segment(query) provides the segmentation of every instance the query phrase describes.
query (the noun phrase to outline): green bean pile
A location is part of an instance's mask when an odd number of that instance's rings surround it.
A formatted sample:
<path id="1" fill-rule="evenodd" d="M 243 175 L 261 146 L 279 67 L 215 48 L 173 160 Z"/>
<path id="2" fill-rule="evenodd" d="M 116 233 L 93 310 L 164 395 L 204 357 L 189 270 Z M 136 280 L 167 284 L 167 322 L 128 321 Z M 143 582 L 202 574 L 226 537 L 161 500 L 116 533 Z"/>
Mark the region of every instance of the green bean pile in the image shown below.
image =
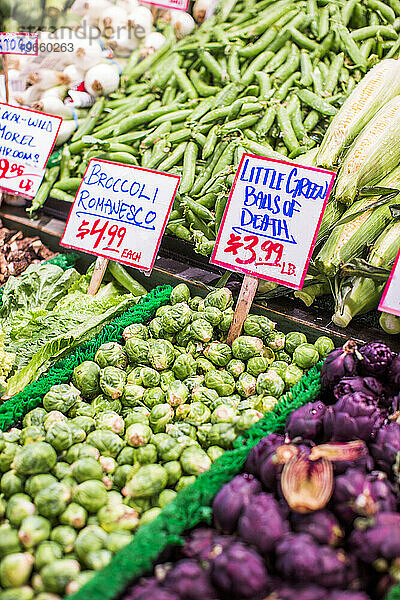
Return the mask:
<path id="1" fill-rule="evenodd" d="M 166 232 L 195 243 L 196 251 L 206 255 L 211 253 L 237 167 L 244 151 L 266 157 L 295 159 L 308 152 L 314 152 L 331 119 L 366 71 L 383 58 L 397 56 L 400 46 L 400 0 L 345 0 L 227 0 L 220 4 L 220 10 L 193 33 L 178 43 L 171 36 L 159 51 L 138 63 L 136 54 L 131 57 L 123 78 L 123 88 L 108 101 L 99 100 L 68 146 L 64 149 L 60 175 L 51 192 L 53 197 L 71 200 L 91 158 L 96 157 L 179 174 L 183 177 Z"/>

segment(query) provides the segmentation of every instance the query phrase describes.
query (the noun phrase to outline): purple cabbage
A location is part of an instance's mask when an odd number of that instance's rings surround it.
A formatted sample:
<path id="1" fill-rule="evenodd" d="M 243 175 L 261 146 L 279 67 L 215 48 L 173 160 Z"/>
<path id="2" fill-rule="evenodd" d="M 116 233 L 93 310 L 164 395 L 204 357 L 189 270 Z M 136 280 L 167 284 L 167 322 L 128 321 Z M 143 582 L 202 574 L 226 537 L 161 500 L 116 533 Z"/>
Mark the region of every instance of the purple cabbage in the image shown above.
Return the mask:
<path id="1" fill-rule="evenodd" d="M 400 356 L 398 356 L 393 359 L 391 364 L 387 372 L 387 379 L 389 384 L 394 388 L 395 392 L 398 392 L 400 388 Z"/>
<path id="2" fill-rule="evenodd" d="M 262 558 L 257 553 L 240 542 L 236 542 L 220 554 L 211 564 L 211 579 L 214 585 L 224 594 L 230 599 L 235 599 L 240 600 L 255 597 L 262 594 L 266 594 L 269 590 L 271 585 L 271 580 L 268 574 Z"/>
<path id="3" fill-rule="evenodd" d="M 361 392 L 372 399 L 378 399 L 382 397 L 384 393 L 384 386 L 374 377 L 366 377 L 356 376 L 354 377 L 344 377 L 334 388 L 334 397 L 338 400 L 345 395 L 356 392 Z"/>
<path id="4" fill-rule="evenodd" d="M 322 587 L 314 585 L 294 585 L 290 586 L 284 582 L 275 587 L 274 585 L 274 591 L 271 600 L 326 600 L 327 596 L 327 590 Z"/>
<path id="5" fill-rule="evenodd" d="M 361 373 L 365 375 L 380 376 L 384 375 L 392 363 L 393 358 L 393 354 L 389 346 L 382 342 L 371 342 L 366 344 L 359 349 L 362 359 L 359 365 Z"/>
<path id="6" fill-rule="evenodd" d="M 326 600 L 370 600 L 369 596 L 363 592 L 358 591 L 338 590 L 332 590 Z"/>
<path id="7" fill-rule="evenodd" d="M 200 561 L 207 561 L 212 559 L 219 555 L 226 548 L 236 541 L 236 537 L 221 535 L 211 528 L 199 528 L 194 530 L 186 540 L 183 549 L 183 553 L 186 557 L 193 558 Z"/>
<path id="8" fill-rule="evenodd" d="M 323 388 L 332 388 L 344 377 L 356 375 L 359 356 L 356 343 L 349 339 L 343 346 L 342 348 L 336 349 L 329 353 L 324 362 L 321 372 L 321 380 Z"/>
<path id="9" fill-rule="evenodd" d="M 333 441 L 348 441 L 360 439 L 366 441 L 370 440 L 385 420 L 386 413 L 378 407 L 376 400 L 373 400 L 361 392 L 356 392 L 346 395 L 339 399 L 337 403 L 326 410 L 324 420 L 324 427 L 325 437 Z"/>
<path id="10" fill-rule="evenodd" d="M 378 468 L 386 472 L 389 476 L 393 476 L 393 466 L 396 460 L 397 453 L 400 452 L 400 424 L 393 422 L 392 423 L 386 424 L 378 430 L 375 440 L 370 446 L 370 451 Z"/>
<path id="11" fill-rule="evenodd" d="M 244 467 L 244 471 L 259 477 L 260 475 L 261 468 L 264 462 L 280 445 L 284 444 L 285 440 L 282 435 L 274 434 L 270 434 L 263 438 L 249 453 Z"/>
<path id="12" fill-rule="evenodd" d="M 214 525 L 224 533 L 232 533 L 236 530 L 239 519 L 244 509 L 253 499 L 254 495 L 259 493 L 262 489 L 259 481 L 251 474 L 244 473 L 236 476 L 218 492 L 213 502 Z"/>
<path id="13" fill-rule="evenodd" d="M 168 571 L 164 580 L 163 584 L 167 590 L 177 595 L 182 600 L 217 600 L 217 594 L 210 581 L 209 576 L 206 572 L 195 560 L 189 559 L 182 559 L 173 568 Z"/>
<path id="14" fill-rule="evenodd" d="M 381 558 L 390 561 L 400 557 L 400 513 L 379 513 L 375 518 L 373 524 L 368 528 L 354 529 L 350 536 L 349 541 L 350 546 L 360 560 L 368 564 L 372 564 L 377 560 Z"/>
<path id="15" fill-rule="evenodd" d="M 251 502 L 244 510 L 238 524 L 238 535 L 247 542 L 253 545 L 264 556 L 271 552 L 275 547 L 277 543 L 288 530 L 288 523 L 283 519 L 278 502 L 274 498 L 271 494 L 261 493 L 254 497 Z"/>
<path id="16" fill-rule="evenodd" d="M 308 403 L 293 412 L 288 418 L 286 424 L 286 432 L 292 440 L 293 439 L 299 436 L 304 439 L 317 440 L 319 437 L 322 430 L 324 414 L 325 414 L 326 408 L 325 404 L 320 401 L 312 403 Z"/>
<path id="17" fill-rule="evenodd" d="M 132 587 L 127 593 L 124 600 L 148 600 L 152 599 L 163 600 L 181 600 L 178 595 L 163 588 L 163 586 L 153 577 Z"/>
<path id="18" fill-rule="evenodd" d="M 311 535 L 314 540 L 319 543 L 325 545 L 334 546 L 338 546 L 344 535 L 344 532 L 337 519 L 334 514 L 327 510 L 320 510 L 307 514 L 292 513 L 291 522 L 293 531 L 297 533 L 305 533 Z"/>
<path id="19" fill-rule="evenodd" d="M 366 474 L 354 469 L 348 469 L 345 474 L 336 477 L 335 482 L 335 488 L 331 501 L 331 505 L 340 520 L 347 524 L 352 523 L 357 516 L 372 516 L 379 512 L 391 512 L 396 510 L 397 501 L 391 486 L 387 480 L 383 473 L 377 472 L 370 474 Z"/>

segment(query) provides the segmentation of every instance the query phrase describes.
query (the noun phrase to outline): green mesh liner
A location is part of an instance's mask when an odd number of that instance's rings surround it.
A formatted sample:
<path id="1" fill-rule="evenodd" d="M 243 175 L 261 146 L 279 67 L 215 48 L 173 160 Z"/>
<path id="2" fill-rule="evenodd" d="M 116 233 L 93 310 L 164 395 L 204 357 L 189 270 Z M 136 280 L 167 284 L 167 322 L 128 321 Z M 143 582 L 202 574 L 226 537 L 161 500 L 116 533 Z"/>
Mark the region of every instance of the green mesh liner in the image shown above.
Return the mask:
<path id="1" fill-rule="evenodd" d="M 211 517 L 211 505 L 214 497 L 222 487 L 241 471 L 249 452 L 262 438 L 271 433 L 282 429 L 289 414 L 301 406 L 316 399 L 321 391 L 320 373 L 322 365 L 322 361 L 308 372 L 299 383 L 295 385 L 289 393 L 285 394 L 275 408 L 236 441 L 234 450 L 228 451 L 215 462 L 208 471 L 200 476 L 194 484 L 180 492 L 173 502 L 167 505 L 155 520 L 139 529 L 132 542 L 116 554 L 108 566 L 99 572 L 84 586 L 76 593 L 68 597 L 69 600 L 112 600 L 125 589 L 128 583 L 149 571 L 161 552 L 171 543 L 179 543 L 182 534 L 202 521 Z M 400 600 L 400 596 L 391 600 Z"/>
<path id="2" fill-rule="evenodd" d="M 10 399 L 0 406 L 0 430 L 6 431 L 31 410 L 41 405 L 43 397 L 53 385 L 70 382 L 74 368 L 86 360 L 92 360 L 99 347 L 106 342 L 115 341 L 121 341 L 123 330 L 132 323 L 146 323 L 160 306 L 168 303 L 173 288 L 169 286 L 159 286 L 153 290 L 137 304 L 104 327 L 100 333 L 77 348 L 64 359 L 60 360 L 36 381 L 30 384 L 21 392 Z"/>

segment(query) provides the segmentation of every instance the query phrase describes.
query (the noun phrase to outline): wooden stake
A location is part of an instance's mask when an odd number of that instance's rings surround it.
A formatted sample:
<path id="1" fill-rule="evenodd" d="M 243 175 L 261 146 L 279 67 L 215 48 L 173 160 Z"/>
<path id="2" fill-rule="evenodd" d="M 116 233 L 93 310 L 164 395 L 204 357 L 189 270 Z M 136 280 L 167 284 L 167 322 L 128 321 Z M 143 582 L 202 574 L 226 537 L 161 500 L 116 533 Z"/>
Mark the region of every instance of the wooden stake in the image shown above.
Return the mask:
<path id="1" fill-rule="evenodd" d="M 234 340 L 241 334 L 244 322 L 249 314 L 258 286 L 258 278 L 257 278 L 245 274 L 236 307 L 231 327 L 228 334 L 227 342 L 230 346 Z"/>
<path id="2" fill-rule="evenodd" d="M 89 286 L 88 291 L 88 295 L 94 296 L 97 292 L 100 286 L 102 281 L 109 262 L 109 259 L 98 257 L 95 264 L 94 270 Z"/>
<path id="3" fill-rule="evenodd" d="M 8 63 L 8 58 L 6 54 L 2 54 L 2 59 L 3 69 L 5 81 L 6 99 L 6 103 L 9 103 L 9 84 Z"/>

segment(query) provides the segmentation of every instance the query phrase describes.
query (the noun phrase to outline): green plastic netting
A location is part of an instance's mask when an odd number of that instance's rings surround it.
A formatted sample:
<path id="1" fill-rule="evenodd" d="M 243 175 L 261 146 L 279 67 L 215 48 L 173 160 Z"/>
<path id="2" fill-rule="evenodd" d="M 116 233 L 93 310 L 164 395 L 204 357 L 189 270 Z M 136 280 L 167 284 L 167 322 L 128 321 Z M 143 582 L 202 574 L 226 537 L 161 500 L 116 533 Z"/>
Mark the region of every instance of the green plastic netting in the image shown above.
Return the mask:
<path id="1" fill-rule="evenodd" d="M 242 468 L 249 452 L 261 439 L 270 433 L 282 429 L 289 414 L 304 404 L 315 400 L 321 391 L 320 373 L 323 362 L 319 362 L 289 393 L 285 394 L 274 410 L 269 413 L 236 441 L 234 450 L 228 451 L 214 463 L 208 471 L 200 476 L 195 483 L 179 493 L 175 500 L 166 506 L 155 520 L 139 529 L 132 542 L 116 554 L 108 566 L 96 574 L 94 578 L 73 595 L 68 600 L 112 600 L 125 589 L 130 582 L 150 570 L 160 553 L 171 543 L 179 543 L 182 534 L 202 521 L 211 517 L 211 504 L 214 497 L 224 484 L 230 481 Z"/>
<path id="2" fill-rule="evenodd" d="M 99 347 L 104 343 L 112 341 L 121 341 L 123 330 L 132 323 L 146 323 L 161 305 L 168 303 L 173 288 L 169 286 L 159 286 L 153 290 L 133 307 L 104 327 L 100 333 L 90 340 L 77 348 L 64 359 L 59 361 L 36 381 L 30 384 L 21 392 L 5 402 L 0 408 L 0 430 L 6 431 L 31 410 L 41 405 L 43 397 L 53 385 L 70 382 L 74 368 L 85 360 L 92 360 Z"/>

